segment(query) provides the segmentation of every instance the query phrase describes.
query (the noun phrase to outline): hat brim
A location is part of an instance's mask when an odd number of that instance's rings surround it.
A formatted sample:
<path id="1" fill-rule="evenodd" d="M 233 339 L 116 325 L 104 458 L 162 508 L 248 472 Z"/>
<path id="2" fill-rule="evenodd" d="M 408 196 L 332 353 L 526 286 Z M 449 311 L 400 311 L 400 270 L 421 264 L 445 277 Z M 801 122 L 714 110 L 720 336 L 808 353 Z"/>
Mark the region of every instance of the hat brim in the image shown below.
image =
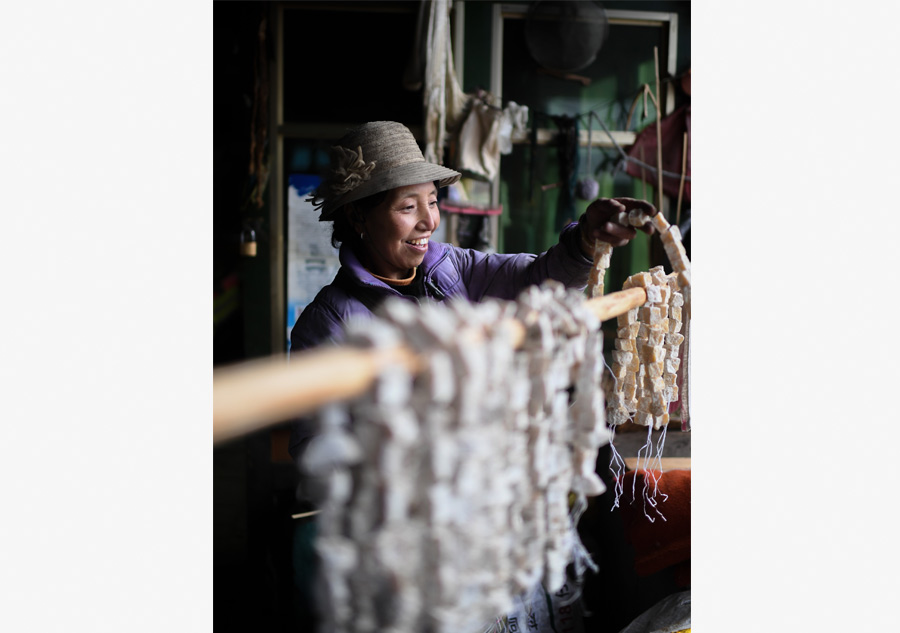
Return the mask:
<path id="1" fill-rule="evenodd" d="M 323 205 L 319 219 L 321 221 L 330 221 L 338 209 L 344 205 L 381 192 L 404 186 L 437 181 L 439 189 L 455 183 L 461 178 L 461 174 L 451 169 L 435 164 L 420 161 L 398 166 L 378 174 L 365 181 L 343 196 Z"/>

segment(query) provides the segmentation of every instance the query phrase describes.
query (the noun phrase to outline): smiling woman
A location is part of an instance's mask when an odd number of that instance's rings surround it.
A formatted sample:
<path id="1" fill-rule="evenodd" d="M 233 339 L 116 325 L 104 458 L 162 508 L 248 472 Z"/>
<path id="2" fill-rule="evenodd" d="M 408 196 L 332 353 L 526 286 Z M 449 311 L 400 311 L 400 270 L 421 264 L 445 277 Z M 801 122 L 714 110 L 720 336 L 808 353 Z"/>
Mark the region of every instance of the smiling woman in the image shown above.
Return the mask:
<path id="1" fill-rule="evenodd" d="M 619 213 L 636 209 L 652 215 L 656 212 L 649 203 L 628 199 L 600 199 L 592 203 L 580 220 L 563 228 L 557 244 L 540 254 L 490 254 L 470 249 L 463 249 L 431 239 L 440 222 L 438 190 L 459 180 L 459 172 L 426 161 L 411 131 L 399 122 L 379 121 L 367 123 L 348 132 L 332 149 L 331 164 L 320 185 L 310 198 L 322 221 L 333 222 L 332 243 L 339 247 L 341 268 L 332 283 L 324 287 L 300 315 L 291 332 L 292 354 L 324 343 L 341 343 L 344 324 L 351 318 L 369 318 L 380 303 L 390 297 L 402 297 L 413 302 L 440 301 L 456 297 L 476 303 L 487 297 L 514 300 L 525 287 L 553 279 L 573 288 L 583 288 L 588 281 L 594 238 L 620 247 L 634 237 L 635 229 L 611 221 Z"/>
<path id="2" fill-rule="evenodd" d="M 434 241 L 432 237 L 440 223 L 438 191 L 461 178 L 458 172 L 426 161 L 413 135 L 407 127 L 397 122 L 379 121 L 364 124 L 350 131 L 333 146 L 331 164 L 318 189 L 309 198 L 320 213 L 319 220 L 333 222 L 332 243 L 340 248 L 340 270 L 332 283 L 324 287 L 299 317 L 291 332 L 291 353 L 323 344 L 342 342 L 344 324 L 351 318 L 370 318 L 381 301 L 397 296 L 413 302 L 440 301 L 455 298 L 476 302 L 488 297 L 513 300 L 527 287 L 552 278 L 571 288 L 585 288 L 590 270 L 594 238 L 619 247 L 634 237 L 636 229 L 611 221 L 621 211 L 639 210 L 651 215 L 656 212 L 649 203 L 628 199 L 600 199 L 591 204 L 582 218 L 564 228 L 557 244 L 540 254 L 490 254 Z"/>

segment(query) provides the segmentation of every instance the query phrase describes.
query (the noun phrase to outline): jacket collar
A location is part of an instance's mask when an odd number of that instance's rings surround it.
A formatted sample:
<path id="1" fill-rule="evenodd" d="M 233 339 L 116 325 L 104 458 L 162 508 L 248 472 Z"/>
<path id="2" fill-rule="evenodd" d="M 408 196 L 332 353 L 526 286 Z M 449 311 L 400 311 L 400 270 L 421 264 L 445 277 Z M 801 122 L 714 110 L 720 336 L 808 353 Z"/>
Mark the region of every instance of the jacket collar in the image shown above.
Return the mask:
<path id="1" fill-rule="evenodd" d="M 354 280 L 368 286 L 376 286 L 391 289 L 389 285 L 375 278 L 361 263 L 355 251 L 343 242 L 339 251 L 339 260 L 342 267 L 346 268 Z M 427 276 L 436 263 L 440 261 L 448 249 L 448 245 L 441 242 L 429 241 L 428 250 L 425 255 L 421 266 L 423 274 Z"/>

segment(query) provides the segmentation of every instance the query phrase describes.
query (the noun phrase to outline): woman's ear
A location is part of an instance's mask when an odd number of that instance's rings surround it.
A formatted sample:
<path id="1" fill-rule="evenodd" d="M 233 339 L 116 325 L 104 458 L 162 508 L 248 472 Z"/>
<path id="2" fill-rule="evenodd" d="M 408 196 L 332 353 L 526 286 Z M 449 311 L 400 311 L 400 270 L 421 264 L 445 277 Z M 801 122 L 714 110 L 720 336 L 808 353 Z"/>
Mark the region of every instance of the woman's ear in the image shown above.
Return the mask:
<path id="1" fill-rule="evenodd" d="M 346 218 L 357 234 L 362 233 L 364 230 L 365 222 L 364 215 L 356 204 L 352 203 L 349 203 L 344 206 L 344 211 Z"/>

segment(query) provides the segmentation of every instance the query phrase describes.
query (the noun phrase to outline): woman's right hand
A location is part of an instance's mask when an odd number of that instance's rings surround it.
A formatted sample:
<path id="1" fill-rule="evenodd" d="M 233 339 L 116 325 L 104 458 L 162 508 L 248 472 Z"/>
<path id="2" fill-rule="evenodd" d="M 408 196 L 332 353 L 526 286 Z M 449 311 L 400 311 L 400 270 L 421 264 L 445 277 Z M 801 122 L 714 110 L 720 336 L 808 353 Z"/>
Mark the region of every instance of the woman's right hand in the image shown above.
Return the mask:
<path id="1" fill-rule="evenodd" d="M 617 198 L 600 198 L 591 203 L 579 222 L 584 244 L 591 245 L 598 239 L 608 243 L 615 247 L 624 246 L 636 236 L 636 228 L 628 224 L 622 224 L 616 221 L 616 216 L 623 212 L 627 214 L 633 210 L 637 210 L 645 214 L 649 218 L 659 213 L 652 204 L 646 201 L 632 198 L 619 197 Z M 639 228 L 650 235 L 654 230 L 652 224 L 648 222 Z"/>

